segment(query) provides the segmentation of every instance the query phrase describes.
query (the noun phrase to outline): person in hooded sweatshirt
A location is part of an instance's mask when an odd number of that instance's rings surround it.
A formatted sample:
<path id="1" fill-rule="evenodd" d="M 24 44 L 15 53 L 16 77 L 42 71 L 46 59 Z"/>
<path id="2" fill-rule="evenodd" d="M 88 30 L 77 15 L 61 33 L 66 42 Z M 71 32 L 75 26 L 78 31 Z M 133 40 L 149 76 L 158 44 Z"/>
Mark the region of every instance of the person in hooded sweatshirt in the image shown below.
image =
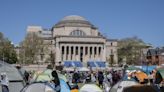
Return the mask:
<path id="1" fill-rule="evenodd" d="M 7 76 L 6 73 L 3 73 L 1 74 L 0 83 L 2 87 L 2 92 L 9 92 L 9 87 L 8 89 L 9 83 L 9 81 Z"/>
<path id="2" fill-rule="evenodd" d="M 54 70 L 54 72 L 53 70 L 51 74 L 53 78 L 52 82 L 54 83 L 54 90 L 55 88 L 56 92 L 60 92 L 61 89 L 60 82 L 57 72 Z"/>

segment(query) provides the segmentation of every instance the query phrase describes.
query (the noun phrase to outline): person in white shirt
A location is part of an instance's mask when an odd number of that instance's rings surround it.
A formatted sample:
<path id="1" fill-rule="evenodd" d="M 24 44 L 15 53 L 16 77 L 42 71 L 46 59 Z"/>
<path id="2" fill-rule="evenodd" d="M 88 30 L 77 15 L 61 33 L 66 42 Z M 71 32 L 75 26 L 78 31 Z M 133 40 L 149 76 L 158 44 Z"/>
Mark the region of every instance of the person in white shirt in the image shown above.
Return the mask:
<path id="1" fill-rule="evenodd" d="M 107 78 L 110 83 L 111 86 L 113 82 L 112 79 L 112 75 L 110 71 L 107 75 Z"/>
<path id="2" fill-rule="evenodd" d="M 0 83 L 2 87 L 2 92 L 9 92 L 9 87 L 8 89 L 9 83 L 9 81 L 7 76 L 6 73 L 1 73 Z"/>

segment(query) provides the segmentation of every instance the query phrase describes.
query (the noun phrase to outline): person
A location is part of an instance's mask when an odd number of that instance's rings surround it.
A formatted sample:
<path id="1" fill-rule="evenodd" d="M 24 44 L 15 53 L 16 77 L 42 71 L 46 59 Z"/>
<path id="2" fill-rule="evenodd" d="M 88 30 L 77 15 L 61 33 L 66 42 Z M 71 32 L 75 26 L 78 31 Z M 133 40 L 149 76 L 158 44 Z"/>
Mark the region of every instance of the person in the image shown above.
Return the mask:
<path id="1" fill-rule="evenodd" d="M 111 72 L 108 72 L 107 77 L 108 83 L 109 81 L 111 86 L 113 83 L 112 76 Z"/>
<path id="2" fill-rule="evenodd" d="M 96 78 L 94 73 L 92 71 L 91 76 L 91 81 L 94 83 L 96 83 Z"/>
<path id="3" fill-rule="evenodd" d="M 0 83 L 2 87 L 2 92 L 9 92 L 9 88 L 8 87 L 9 85 L 9 81 L 7 76 L 6 73 L 1 73 L 1 76 Z"/>
<path id="4" fill-rule="evenodd" d="M 51 87 L 55 89 L 57 91 L 55 92 L 60 92 L 61 89 L 60 82 L 57 72 L 54 70 L 54 72 L 53 70 L 51 74 L 53 78 L 53 80 L 51 82 Z"/>
<path id="5" fill-rule="evenodd" d="M 104 77 L 103 72 L 99 71 L 98 76 L 99 87 L 103 88 L 103 83 Z"/>
<path id="6" fill-rule="evenodd" d="M 78 81 L 80 77 L 79 78 L 79 73 L 76 71 L 73 75 L 72 83 L 78 83 Z"/>

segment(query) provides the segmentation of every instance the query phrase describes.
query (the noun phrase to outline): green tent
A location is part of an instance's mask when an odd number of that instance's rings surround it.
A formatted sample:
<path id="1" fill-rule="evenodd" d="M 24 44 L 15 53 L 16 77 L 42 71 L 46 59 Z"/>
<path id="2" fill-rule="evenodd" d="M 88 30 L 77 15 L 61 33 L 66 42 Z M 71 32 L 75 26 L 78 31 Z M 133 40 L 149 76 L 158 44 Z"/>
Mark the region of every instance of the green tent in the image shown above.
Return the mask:
<path id="1" fill-rule="evenodd" d="M 143 71 L 143 70 L 134 66 L 129 66 L 131 67 L 126 68 L 126 70 L 131 70 L 129 71 L 138 70 Z"/>
<path id="2" fill-rule="evenodd" d="M 160 68 L 156 70 L 160 73 L 160 74 L 163 79 L 164 79 L 164 68 Z"/>

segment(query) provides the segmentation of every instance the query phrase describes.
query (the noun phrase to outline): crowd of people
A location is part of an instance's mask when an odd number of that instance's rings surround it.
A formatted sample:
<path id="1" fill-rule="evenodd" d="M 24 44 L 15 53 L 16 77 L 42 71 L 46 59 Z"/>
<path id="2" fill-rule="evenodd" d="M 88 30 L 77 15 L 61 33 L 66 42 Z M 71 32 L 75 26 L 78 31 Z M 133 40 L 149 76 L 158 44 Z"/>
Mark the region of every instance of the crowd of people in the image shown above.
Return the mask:
<path id="1" fill-rule="evenodd" d="M 85 83 L 83 84 L 87 83 L 91 83 L 98 84 L 99 87 L 103 88 L 104 84 L 104 83 L 108 83 L 111 87 L 112 86 L 118 82 L 122 77 L 123 75 L 123 71 L 121 70 L 115 70 L 115 72 L 112 68 L 112 70 L 106 71 L 99 71 L 101 70 L 97 71 L 91 71 L 81 72 L 77 71 L 69 72 L 64 72 L 65 76 L 66 76 L 67 80 L 69 80 L 70 83 Z"/>

